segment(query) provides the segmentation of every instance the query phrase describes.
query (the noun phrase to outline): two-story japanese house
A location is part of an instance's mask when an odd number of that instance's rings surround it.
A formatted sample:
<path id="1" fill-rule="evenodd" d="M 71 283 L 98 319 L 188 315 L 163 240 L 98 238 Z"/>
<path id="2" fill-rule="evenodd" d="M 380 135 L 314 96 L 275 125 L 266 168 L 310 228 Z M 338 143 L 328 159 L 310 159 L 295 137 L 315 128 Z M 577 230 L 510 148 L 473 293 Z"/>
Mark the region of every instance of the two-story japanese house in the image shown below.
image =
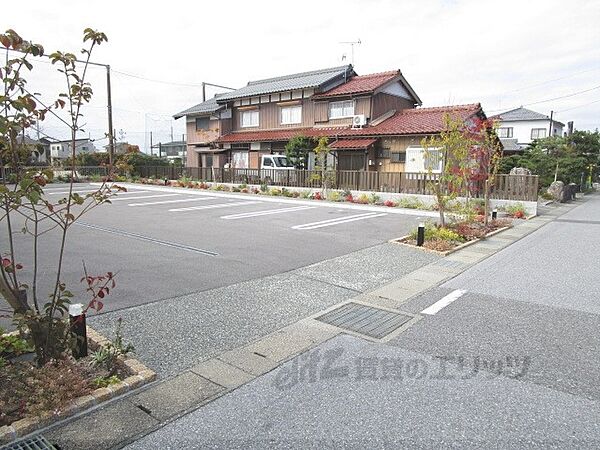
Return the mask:
<path id="1" fill-rule="evenodd" d="M 389 172 L 421 172 L 426 164 L 420 144 L 423 137 L 442 132 L 446 113 L 466 121 L 475 116 L 485 117 L 479 104 L 428 108 L 420 108 L 421 100 L 399 70 L 360 76 L 356 74 L 352 65 L 338 67 L 248 82 L 243 88 L 222 94 L 177 114 L 175 118 L 185 117 L 187 130 L 187 167 L 222 167 L 226 164 L 238 168 L 258 168 L 261 153 L 284 153 L 285 144 L 294 136 L 320 137 L 327 136 L 334 153 L 334 162 L 339 170 L 375 170 Z"/>

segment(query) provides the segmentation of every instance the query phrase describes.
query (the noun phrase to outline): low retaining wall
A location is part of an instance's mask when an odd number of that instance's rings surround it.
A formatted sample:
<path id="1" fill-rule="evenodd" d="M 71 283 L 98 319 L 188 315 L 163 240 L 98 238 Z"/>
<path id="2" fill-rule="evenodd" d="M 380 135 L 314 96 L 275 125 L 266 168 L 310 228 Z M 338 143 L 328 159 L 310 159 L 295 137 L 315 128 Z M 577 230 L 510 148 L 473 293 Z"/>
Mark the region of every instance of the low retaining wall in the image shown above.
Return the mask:
<path id="1" fill-rule="evenodd" d="M 353 197 L 356 198 L 363 194 L 369 196 L 373 194 L 377 195 L 383 201 L 389 200 L 396 201 L 402 199 L 416 199 L 427 205 L 434 205 L 436 202 L 434 195 L 409 194 L 381 192 L 350 190 Z M 527 216 L 533 216 L 537 215 L 537 209 L 538 203 L 534 201 L 504 200 L 498 199 L 490 199 L 490 204 L 491 208 L 501 208 L 507 206 L 518 204 L 522 204 L 526 210 Z M 290 191 L 305 192 L 320 192 L 322 189 L 301 187 L 284 187 L 277 185 L 268 185 L 268 189 L 280 189 L 284 188 Z M 211 186 L 216 184 L 231 187 L 239 187 L 241 184 L 233 183 L 205 183 Z M 256 188 L 260 188 L 260 185 L 248 184 L 247 186 L 249 189 Z M 457 197 L 457 200 L 464 202 L 467 199 L 463 197 Z M 342 192 L 339 189 L 334 191 Z"/>

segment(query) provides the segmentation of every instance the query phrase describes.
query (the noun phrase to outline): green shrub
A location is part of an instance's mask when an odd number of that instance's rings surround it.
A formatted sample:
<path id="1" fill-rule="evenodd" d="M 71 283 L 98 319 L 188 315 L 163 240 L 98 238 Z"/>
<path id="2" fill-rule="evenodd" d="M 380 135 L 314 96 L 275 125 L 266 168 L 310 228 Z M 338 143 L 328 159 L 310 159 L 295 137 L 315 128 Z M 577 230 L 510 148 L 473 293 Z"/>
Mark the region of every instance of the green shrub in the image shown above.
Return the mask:
<path id="1" fill-rule="evenodd" d="M 336 202 L 342 201 L 342 195 L 337 191 L 330 191 L 327 196 L 327 200 L 331 201 Z"/>
<path id="2" fill-rule="evenodd" d="M 365 204 L 369 203 L 369 198 L 366 193 L 365 195 L 363 192 L 363 194 L 359 194 L 361 195 L 354 201 L 357 203 L 361 204 Z"/>
<path id="3" fill-rule="evenodd" d="M 504 211 L 510 216 L 516 218 L 522 218 L 526 217 L 526 211 L 525 206 L 521 203 L 516 203 L 504 207 Z"/>
<path id="4" fill-rule="evenodd" d="M 425 240 L 439 240 L 457 242 L 464 242 L 465 239 L 453 230 L 447 228 L 443 228 L 431 223 L 425 223 Z M 416 240 L 417 238 L 418 229 L 414 228 L 410 234 L 410 238 Z"/>
<path id="5" fill-rule="evenodd" d="M 269 190 L 268 194 L 272 196 L 281 196 L 282 194 L 282 190 L 277 188 L 273 188 Z"/>
<path id="6" fill-rule="evenodd" d="M 407 198 L 403 198 L 399 199 L 398 203 L 398 207 L 402 208 L 411 209 L 427 210 L 430 209 L 425 203 L 417 198 L 413 197 L 409 197 Z"/>
<path id="7" fill-rule="evenodd" d="M 370 197 L 369 197 L 368 201 L 370 204 L 374 204 L 379 203 L 381 199 L 379 198 L 381 197 L 374 193 L 371 193 Z"/>
<path id="8" fill-rule="evenodd" d="M 310 199 L 311 197 L 311 192 L 308 190 L 304 190 L 300 192 L 300 197 L 303 199 Z"/>

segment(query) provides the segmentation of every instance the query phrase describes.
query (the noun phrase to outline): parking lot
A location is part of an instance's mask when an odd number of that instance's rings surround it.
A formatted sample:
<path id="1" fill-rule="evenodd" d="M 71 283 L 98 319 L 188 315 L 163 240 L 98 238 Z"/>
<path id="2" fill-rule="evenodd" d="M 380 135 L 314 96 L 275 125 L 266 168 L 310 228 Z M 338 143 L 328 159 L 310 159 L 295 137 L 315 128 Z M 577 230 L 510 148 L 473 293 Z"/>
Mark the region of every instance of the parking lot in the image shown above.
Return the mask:
<path id="1" fill-rule="evenodd" d="M 419 215 L 399 214 L 399 210 L 375 206 L 342 204 L 262 196 L 139 185 L 127 185 L 128 190 L 112 198 L 112 205 L 101 205 L 84 216 L 71 230 L 63 278 L 74 292 L 84 293 L 80 282 L 83 260 L 91 274 L 97 274 L 112 271 L 117 273 L 117 287 L 106 303 L 106 312 L 195 292 L 202 291 L 285 272 L 380 244 L 405 234 L 424 217 Z M 58 246 L 58 235 L 46 235 L 40 250 L 41 271 L 42 279 L 56 263 L 50 257 Z M 68 185 L 51 185 L 46 190 L 48 197 L 57 200 L 66 195 Z M 19 237 L 18 249 L 28 255 L 30 251 L 29 238 Z M 74 190 L 82 194 L 98 188 L 94 185 L 78 184 Z"/>

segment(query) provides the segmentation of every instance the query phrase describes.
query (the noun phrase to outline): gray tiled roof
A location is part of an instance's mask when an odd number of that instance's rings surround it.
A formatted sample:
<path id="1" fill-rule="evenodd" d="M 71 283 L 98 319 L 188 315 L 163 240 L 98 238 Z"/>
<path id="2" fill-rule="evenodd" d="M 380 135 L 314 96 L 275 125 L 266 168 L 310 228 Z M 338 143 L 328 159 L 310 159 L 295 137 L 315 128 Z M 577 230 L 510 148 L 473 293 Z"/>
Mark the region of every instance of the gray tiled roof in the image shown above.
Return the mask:
<path id="1" fill-rule="evenodd" d="M 217 94 L 216 96 L 202 103 L 196 105 L 192 107 L 178 113 L 173 116 L 176 119 L 188 115 L 201 114 L 205 114 L 212 113 L 218 110 L 223 106 L 217 104 L 217 98 L 220 98 L 221 94 Z"/>
<path id="2" fill-rule="evenodd" d="M 247 86 L 231 92 L 226 93 L 219 97 L 218 102 L 222 101 L 261 95 L 271 93 L 285 91 L 295 89 L 312 88 L 320 86 L 337 77 L 343 76 L 345 72 L 349 76 L 354 74 L 352 65 L 345 65 L 343 66 L 301 73 L 266 79 L 249 82 Z"/>
<path id="3" fill-rule="evenodd" d="M 503 121 L 514 121 L 537 120 L 550 120 L 549 116 L 521 107 L 497 115 L 496 117 Z"/>

